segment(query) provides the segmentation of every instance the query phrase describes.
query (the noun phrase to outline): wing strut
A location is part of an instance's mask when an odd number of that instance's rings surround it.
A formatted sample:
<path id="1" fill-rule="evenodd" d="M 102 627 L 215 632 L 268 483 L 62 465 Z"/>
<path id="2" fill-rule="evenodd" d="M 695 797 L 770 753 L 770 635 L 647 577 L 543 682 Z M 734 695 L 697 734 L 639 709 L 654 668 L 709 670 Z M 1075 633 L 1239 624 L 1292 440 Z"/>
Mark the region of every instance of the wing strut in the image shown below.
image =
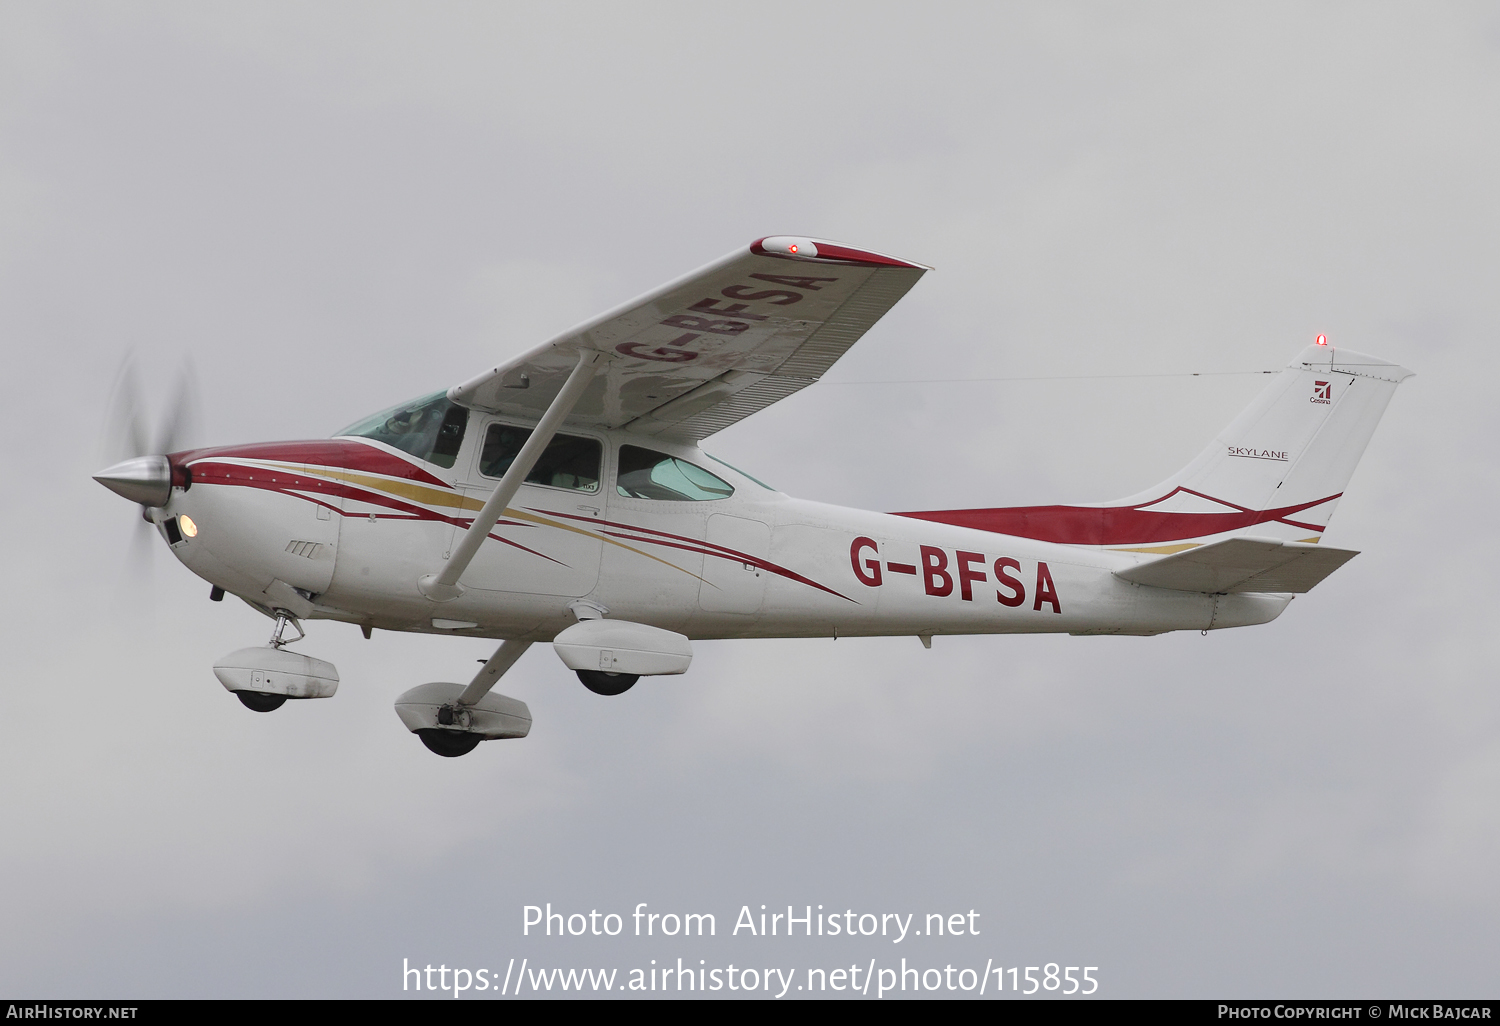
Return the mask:
<path id="1" fill-rule="evenodd" d="M 530 646 L 532 641 L 505 640 L 454 703 L 458 707 L 471 707 L 480 701 Z"/>
<path id="2" fill-rule="evenodd" d="M 487 501 L 439 574 L 424 575 L 417 584 L 421 592 L 433 601 L 446 602 L 459 597 L 465 591 L 458 581 L 508 504 L 592 379 L 596 364 L 605 354 L 587 349 L 580 353 L 578 363 Z"/>

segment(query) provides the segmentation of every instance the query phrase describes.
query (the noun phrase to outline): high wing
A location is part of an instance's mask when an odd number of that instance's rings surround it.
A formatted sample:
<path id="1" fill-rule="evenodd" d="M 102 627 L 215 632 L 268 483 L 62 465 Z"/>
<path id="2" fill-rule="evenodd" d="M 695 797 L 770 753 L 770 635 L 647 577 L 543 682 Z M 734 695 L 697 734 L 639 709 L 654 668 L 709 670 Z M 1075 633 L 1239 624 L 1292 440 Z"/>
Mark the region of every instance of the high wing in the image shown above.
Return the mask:
<path id="1" fill-rule="evenodd" d="M 785 236 L 763 239 L 570 330 L 531 351 L 449 390 L 451 401 L 472 409 L 531 418 L 540 418 L 577 364 L 582 349 L 608 354 L 568 416 L 568 423 L 625 428 L 681 442 L 695 442 L 813 383 L 915 284 L 928 267 L 823 241 Z"/>

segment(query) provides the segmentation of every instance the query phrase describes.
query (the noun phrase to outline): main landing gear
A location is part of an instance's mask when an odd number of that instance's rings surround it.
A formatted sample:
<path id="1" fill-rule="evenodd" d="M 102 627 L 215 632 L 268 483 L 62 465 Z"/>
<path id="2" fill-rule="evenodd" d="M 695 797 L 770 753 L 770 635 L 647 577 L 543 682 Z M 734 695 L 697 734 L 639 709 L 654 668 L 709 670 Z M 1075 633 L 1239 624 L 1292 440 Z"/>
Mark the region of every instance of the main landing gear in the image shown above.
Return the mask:
<path id="1" fill-rule="evenodd" d="M 287 700 L 286 696 L 246 690 L 240 690 L 233 692 L 242 704 L 247 708 L 255 712 L 266 713 L 274 711 L 282 706 Z"/>
<path id="2" fill-rule="evenodd" d="M 460 731 L 432 728 L 415 731 L 425 746 L 431 751 L 440 756 L 454 758 L 467 754 L 477 747 L 480 742 L 485 739 L 483 735 L 469 731 Z"/>
<path id="3" fill-rule="evenodd" d="M 554 650 L 590 692 L 605 696 L 617 696 L 627 691 L 644 675 L 669 675 L 685 673 L 691 662 L 691 645 L 685 636 L 648 625 L 604 618 L 608 610 L 589 602 L 580 601 L 569 607 L 580 621 L 559 633 L 554 640 Z"/>
<path id="4" fill-rule="evenodd" d="M 435 754 L 452 759 L 475 750 L 481 741 L 527 736 L 531 725 L 530 711 L 524 702 L 491 692 L 493 687 L 531 645 L 531 641 L 509 640 L 503 642 L 468 686 L 447 682 L 433 682 L 411 689 L 396 699 L 396 710 L 405 725 Z M 591 692 L 605 696 L 621 695 L 635 685 L 642 675 L 668 675 L 685 673 L 691 662 L 691 646 L 686 636 L 644 624 L 605 619 L 608 609 L 582 599 L 568 607 L 580 621 L 555 635 L 553 649 Z"/>
<path id="5" fill-rule="evenodd" d="M 639 679 L 639 675 L 595 670 L 576 670 L 579 679 L 590 691 L 598 695 L 611 696 L 622 694 L 630 689 Z"/>
<path id="6" fill-rule="evenodd" d="M 504 641 L 467 687 L 456 683 L 436 682 L 421 685 L 402 694 L 395 703 L 397 713 L 409 730 L 416 734 L 427 748 L 439 756 L 454 758 L 471 752 L 481 741 L 525 737 L 529 732 L 532 717 L 525 703 L 492 691 L 493 686 L 530 646 L 530 641 Z"/>

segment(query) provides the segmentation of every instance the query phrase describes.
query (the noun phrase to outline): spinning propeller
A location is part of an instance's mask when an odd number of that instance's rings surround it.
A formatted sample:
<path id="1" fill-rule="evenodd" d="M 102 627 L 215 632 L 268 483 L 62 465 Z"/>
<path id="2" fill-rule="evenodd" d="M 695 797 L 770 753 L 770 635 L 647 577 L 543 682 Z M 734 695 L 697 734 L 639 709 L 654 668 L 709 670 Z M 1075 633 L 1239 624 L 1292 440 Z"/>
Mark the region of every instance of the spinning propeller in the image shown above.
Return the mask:
<path id="1" fill-rule="evenodd" d="M 118 461 L 93 476 L 96 481 L 125 498 L 140 504 L 143 524 L 152 524 L 150 509 L 165 505 L 170 496 L 173 470 L 166 454 L 183 450 L 185 438 L 193 432 L 197 419 L 197 392 L 190 365 L 185 362 L 178 376 L 177 386 L 170 402 L 159 419 L 159 425 L 154 435 L 148 434 L 148 424 L 134 361 L 127 357 L 116 380 L 110 404 L 102 450 L 106 458 Z M 136 547 L 138 552 L 149 533 L 138 530 Z"/>

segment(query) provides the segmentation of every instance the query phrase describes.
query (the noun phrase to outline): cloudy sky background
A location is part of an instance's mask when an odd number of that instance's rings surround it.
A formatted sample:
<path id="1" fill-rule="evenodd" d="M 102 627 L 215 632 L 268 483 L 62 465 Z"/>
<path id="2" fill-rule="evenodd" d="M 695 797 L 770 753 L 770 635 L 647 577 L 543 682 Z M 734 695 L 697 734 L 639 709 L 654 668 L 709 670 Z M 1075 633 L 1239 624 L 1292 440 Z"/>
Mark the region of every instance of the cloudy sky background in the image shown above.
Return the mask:
<path id="1" fill-rule="evenodd" d="M 396 996 L 401 960 L 503 970 L 512 956 L 550 965 L 753 964 L 1098 965 L 1102 996 L 1493 996 L 1500 925 L 1500 691 L 1496 685 L 1496 337 L 1500 330 L 1500 7 L 1488 5 L 394 4 L 81 5 L 10 2 L 0 8 L 0 317 L 6 669 L 0 687 L 0 991 L 9 996 Z M 499 688 L 531 704 L 534 734 L 443 761 L 403 731 L 390 703 L 415 682 L 467 678 L 487 644 L 314 625 L 303 649 L 339 665 L 339 696 L 254 716 L 221 690 L 209 668 L 222 653 L 264 640 L 268 623 L 157 552 L 148 575 L 130 571 L 134 509 L 94 483 L 112 378 L 131 351 L 159 408 L 188 357 L 199 378 L 202 443 L 324 436 L 375 408 L 461 380 L 577 321 L 765 234 L 828 237 L 936 266 L 820 384 L 709 440 L 705 448 L 796 496 L 881 510 L 1104 500 L 1148 486 L 1190 459 L 1264 382 L 1248 372 L 1279 367 L 1315 335 L 1410 366 L 1327 536 L 1364 554 L 1266 627 L 1145 639 L 1022 637 L 700 643 L 691 673 L 605 700 L 590 694 L 541 646 Z M 959 942 L 522 940 L 521 905 L 548 901 L 568 911 L 714 911 L 724 934 L 742 904 L 906 913 L 979 910 L 982 935 Z"/>

